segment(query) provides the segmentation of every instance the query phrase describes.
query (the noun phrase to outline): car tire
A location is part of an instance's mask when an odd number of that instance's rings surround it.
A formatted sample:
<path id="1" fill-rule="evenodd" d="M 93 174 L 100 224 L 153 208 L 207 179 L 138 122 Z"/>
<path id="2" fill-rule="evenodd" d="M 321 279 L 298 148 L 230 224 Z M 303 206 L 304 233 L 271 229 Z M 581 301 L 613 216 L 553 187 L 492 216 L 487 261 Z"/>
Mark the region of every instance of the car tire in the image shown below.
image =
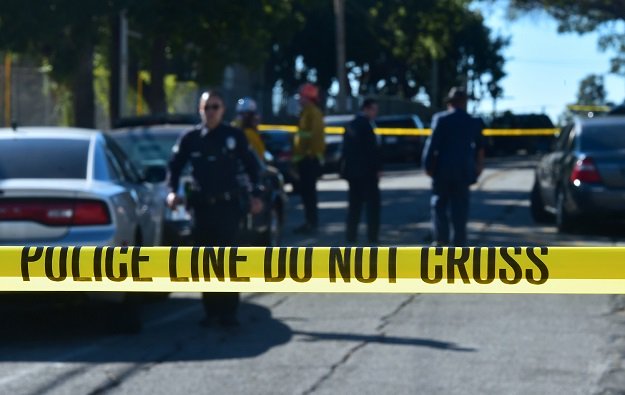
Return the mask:
<path id="1" fill-rule="evenodd" d="M 547 223 L 553 220 L 552 214 L 547 211 L 544 206 L 544 202 L 541 195 L 540 191 L 540 187 L 537 179 L 534 183 L 532 190 L 530 194 L 530 210 L 532 218 L 536 223 Z"/>
<path id="2" fill-rule="evenodd" d="M 574 219 L 571 214 L 567 211 L 566 206 L 566 200 L 564 192 L 560 189 L 557 193 L 556 198 L 556 224 L 557 230 L 561 233 L 571 233 L 574 229 Z"/>

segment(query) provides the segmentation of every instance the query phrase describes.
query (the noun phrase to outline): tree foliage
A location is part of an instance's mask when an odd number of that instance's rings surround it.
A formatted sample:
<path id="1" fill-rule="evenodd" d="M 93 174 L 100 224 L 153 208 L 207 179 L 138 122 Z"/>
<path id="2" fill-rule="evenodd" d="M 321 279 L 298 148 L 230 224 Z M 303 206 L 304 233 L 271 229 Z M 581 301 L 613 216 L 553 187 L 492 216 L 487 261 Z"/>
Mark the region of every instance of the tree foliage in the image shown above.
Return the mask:
<path id="1" fill-rule="evenodd" d="M 441 92 L 445 92 L 454 84 L 471 84 L 477 97 L 486 94 L 496 98 L 501 96 L 500 80 L 504 77 L 502 52 L 507 44 L 507 39 L 493 36 L 479 13 L 469 9 L 470 0 L 386 0 L 347 0 L 346 5 L 346 41 L 349 79 L 358 83 L 360 93 L 379 93 L 409 98 L 415 96 L 421 87 L 425 87 L 431 97 L 442 97 Z M 268 80 L 280 79 L 287 88 L 291 89 L 306 80 L 311 79 L 327 89 L 336 77 L 335 72 L 336 58 L 334 40 L 333 10 L 330 2 L 301 3 L 295 8 L 300 15 L 304 15 L 303 26 L 286 45 L 275 48 L 266 70 Z M 305 66 L 302 70 L 295 70 L 296 59 L 301 56 Z M 438 68 L 438 78 L 433 80 L 433 67 Z"/>
<path id="2" fill-rule="evenodd" d="M 192 80 L 202 85 L 219 85 L 225 66 L 235 63 L 263 71 L 266 90 L 278 79 L 291 92 L 304 80 L 314 80 L 327 89 L 336 77 L 333 6 L 331 1 L 301 0 L 266 0 L 239 2 L 228 0 L 177 0 L 87 0 L 80 2 L 72 0 L 2 0 L 0 4 L 0 49 L 26 54 L 51 66 L 52 77 L 72 90 L 76 125 L 94 126 L 93 76 L 96 65 L 101 83 L 107 64 L 111 77 L 110 97 L 116 97 L 113 80 L 117 77 L 118 14 L 125 9 L 131 32 L 129 82 L 135 82 L 140 70 L 149 70 L 150 79 L 145 84 L 144 97 L 152 112 L 166 112 L 164 76 L 174 74 L 178 80 Z M 502 52 L 508 41 L 493 36 L 479 13 L 470 9 L 471 0 L 346 0 L 347 52 L 349 78 L 359 90 L 358 94 L 379 93 L 411 98 L 424 86 L 432 97 L 439 97 L 453 84 L 467 84 L 477 97 L 489 95 L 495 98 L 501 95 L 500 80 L 504 77 Z"/>
<path id="3" fill-rule="evenodd" d="M 577 104 L 586 105 L 604 105 L 606 101 L 606 93 L 602 76 L 591 74 L 584 78 L 580 83 L 577 95 Z"/>

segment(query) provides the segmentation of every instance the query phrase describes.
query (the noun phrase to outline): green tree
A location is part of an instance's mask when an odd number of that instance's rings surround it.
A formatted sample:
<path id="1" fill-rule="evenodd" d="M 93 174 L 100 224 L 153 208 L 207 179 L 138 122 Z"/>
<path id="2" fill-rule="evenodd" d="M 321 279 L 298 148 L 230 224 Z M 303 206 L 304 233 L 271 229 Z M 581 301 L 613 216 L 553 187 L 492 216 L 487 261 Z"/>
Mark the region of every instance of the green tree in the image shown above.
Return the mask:
<path id="1" fill-rule="evenodd" d="M 606 101 L 606 90 L 605 92 L 603 77 L 598 75 L 591 74 L 581 80 L 577 95 L 577 104 L 586 105 L 604 105 Z"/>
<path id="2" fill-rule="evenodd" d="M 81 127 L 93 127 L 95 122 L 93 75 L 94 54 L 102 24 L 115 1 L 88 1 L 77 3 L 71 0 L 51 0 L 44 2 L 29 0 L 3 0 L 0 4 L 0 48 L 28 55 L 40 62 L 49 64 L 51 68 L 51 75 L 54 80 L 71 89 L 74 124 Z"/>
<path id="3" fill-rule="evenodd" d="M 346 7 L 347 72 L 351 80 L 358 79 L 360 94 L 381 93 L 409 98 L 415 96 L 421 87 L 426 87 L 431 97 L 442 97 L 441 92 L 446 92 L 450 86 L 457 84 L 470 84 L 477 96 L 487 94 L 496 98 L 501 96 L 500 80 L 504 77 L 502 51 L 507 44 L 507 40 L 493 35 L 485 25 L 481 15 L 469 9 L 470 0 L 386 0 L 347 0 Z M 336 76 L 333 13 L 331 2 L 303 2 L 296 5 L 294 14 L 301 25 L 289 42 L 275 48 L 267 67 L 267 79 L 271 81 L 281 80 L 290 91 L 307 79 L 311 79 L 327 90 Z M 295 69 L 296 60 L 299 56 L 303 59 L 304 67 L 301 71 Z M 433 79 L 433 68 L 438 69 L 438 78 Z"/>

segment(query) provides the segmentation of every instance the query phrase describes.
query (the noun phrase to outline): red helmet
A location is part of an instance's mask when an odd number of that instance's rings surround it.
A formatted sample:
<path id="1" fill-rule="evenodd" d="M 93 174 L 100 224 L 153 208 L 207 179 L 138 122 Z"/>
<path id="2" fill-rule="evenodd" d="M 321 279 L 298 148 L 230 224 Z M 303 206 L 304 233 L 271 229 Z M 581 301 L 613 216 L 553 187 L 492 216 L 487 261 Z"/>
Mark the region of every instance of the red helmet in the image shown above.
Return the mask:
<path id="1" fill-rule="evenodd" d="M 300 96 L 301 96 L 310 100 L 312 100 L 317 101 L 319 97 L 319 89 L 314 85 L 310 83 L 305 83 L 300 87 L 299 92 Z"/>

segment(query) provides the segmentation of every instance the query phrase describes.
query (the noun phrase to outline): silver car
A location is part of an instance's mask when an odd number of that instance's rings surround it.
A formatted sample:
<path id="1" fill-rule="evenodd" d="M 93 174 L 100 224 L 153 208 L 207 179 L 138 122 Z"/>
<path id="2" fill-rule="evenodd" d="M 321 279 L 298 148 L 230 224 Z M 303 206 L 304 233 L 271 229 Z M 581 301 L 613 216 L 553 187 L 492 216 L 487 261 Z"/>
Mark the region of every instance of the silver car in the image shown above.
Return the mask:
<path id="1" fill-rule="evenodd" d="M 72 128 L 17 128 L 16 130 L 0 128 L 0 245 L 47 245 L 74 246 L 79 245 L 100 246 L 157 245 L 161 244 L 164 203 L 153 191 L 154 186 L 134 168 L 123 152 L 112 139 L 98 131 Z M 165 174 L 151 174 L 151 182 L 158 182 Z"/>

